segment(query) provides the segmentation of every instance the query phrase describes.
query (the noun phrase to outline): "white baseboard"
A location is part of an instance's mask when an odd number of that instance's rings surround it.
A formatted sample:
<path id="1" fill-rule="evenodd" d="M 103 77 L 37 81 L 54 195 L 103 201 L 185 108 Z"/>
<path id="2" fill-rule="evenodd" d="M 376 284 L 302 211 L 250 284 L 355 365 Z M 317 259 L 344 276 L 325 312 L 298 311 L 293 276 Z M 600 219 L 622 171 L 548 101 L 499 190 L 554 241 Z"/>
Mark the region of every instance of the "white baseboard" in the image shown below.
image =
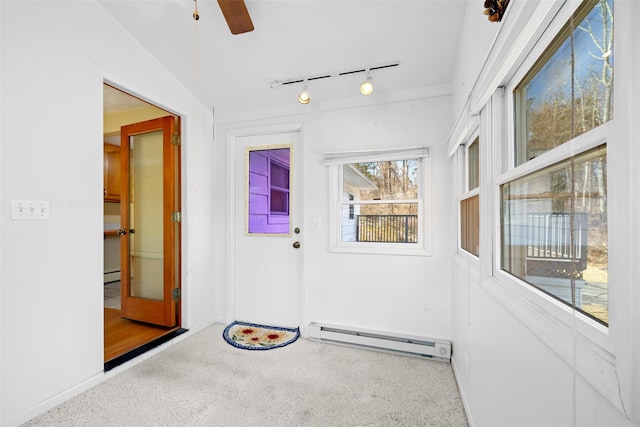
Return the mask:
<path id="1" fill-rule="evenodd" d="M 462 400 L 463 406 L 467 419 L 469 427 L 474 427 L 475 424 L 471 415 L 467 399 L 463 388 L 460 381 L 460 374 L 456 362 L 456 358 L 452 356 L 451 360 L 451 364 L 455 379 L 457 384 L 458 390 Z"/>

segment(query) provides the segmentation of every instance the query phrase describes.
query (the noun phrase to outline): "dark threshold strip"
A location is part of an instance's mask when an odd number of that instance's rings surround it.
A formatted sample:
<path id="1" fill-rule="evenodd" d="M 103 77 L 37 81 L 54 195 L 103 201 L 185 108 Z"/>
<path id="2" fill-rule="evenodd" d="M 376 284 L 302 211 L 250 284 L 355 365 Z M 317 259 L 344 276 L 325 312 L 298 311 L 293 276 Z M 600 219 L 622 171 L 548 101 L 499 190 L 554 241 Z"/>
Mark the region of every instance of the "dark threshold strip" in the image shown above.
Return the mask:
<path id="1" fill-rule="evenodd" d="M 108 371 L 131 360 L 140 355 L 182 334 L 188 331 L 188 329 L 181 328 L 154 340 L 104 363 L 104 372 Z"/>

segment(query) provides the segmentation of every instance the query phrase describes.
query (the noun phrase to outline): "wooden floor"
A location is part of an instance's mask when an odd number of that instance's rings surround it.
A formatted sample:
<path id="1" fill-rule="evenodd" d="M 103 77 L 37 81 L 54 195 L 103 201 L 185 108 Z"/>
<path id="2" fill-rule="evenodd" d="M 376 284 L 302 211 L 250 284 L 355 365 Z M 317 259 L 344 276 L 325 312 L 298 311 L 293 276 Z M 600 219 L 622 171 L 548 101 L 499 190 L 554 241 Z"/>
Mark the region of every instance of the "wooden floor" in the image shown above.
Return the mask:
<path id="1" fill-rule="evenodd" d="M 104 361 L 105 363 L 113 359 L 178 329 L 155 326 L 120 318 L 120 310 L 108 308 L 104 308 Z"/>

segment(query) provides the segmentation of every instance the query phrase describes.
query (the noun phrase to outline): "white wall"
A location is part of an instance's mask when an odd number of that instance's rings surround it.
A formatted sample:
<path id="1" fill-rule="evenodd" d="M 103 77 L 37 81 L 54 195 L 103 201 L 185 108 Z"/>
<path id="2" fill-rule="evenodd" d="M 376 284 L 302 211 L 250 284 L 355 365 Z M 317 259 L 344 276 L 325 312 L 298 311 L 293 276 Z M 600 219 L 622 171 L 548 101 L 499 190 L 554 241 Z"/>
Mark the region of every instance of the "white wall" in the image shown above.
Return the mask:
<path id="1" fill-rule="evenodd" d="M 305 135 L 305 175 L 318 178 L 305 181 L 305 216 L 308 223 L 311 217 L 320 217 L 323 226 L 321 230 L 308 233 L 305 253 L 307 285 L 307 320 L 342 325 L 348 325 L 370 329 L 445 338 L 450 338 L 450 291 L 447 283 L 449 258 L 453 245 L 447 237 L 448 222 L 452 214 L 446 208 L 448 198 L 452 192 L 451 183 L 442 177 L 447 176 L 448 165 L 445 160 L 446 123 L 450 123 L 450 96 L 442 96 L 431 98 L 386 104 L 325 113 L 320 117 L 310 119 Z M 333 253 L 328 252 L 329 229 L 329 180 L 327 167 L 323 165 L 323 154 L 327 152 L 423 146 L 430 146 L 432 159 L 431 183 L 432 199 L 424 205 L 433 214 L 431 232 L 432 256 L 392 256 L 363 254 Z"/>
<path id="2" fill-rule="evenodd" d="M 627 162 L 637 154 L 638 126 L 632 118 L 638 111 L 638 85 L 635 78 L 640 62 L 630 46 L 640 38 L 632 17 L 639 18 L 639 3 L 621 0 L 616 2 L 616 88 L 616 127 L 621 133 L 611 133 L 608 143 L 609 249 L 609 328 L 600 335 L 594 333 L 595 328 L 578 316 L 574 321 L 569 311 L 549 299 L 545 301 L 526 287 L 504 280 L 495 272 L 497 232 L 494 211 L 498 195 L 493 177 L 496 170 L 501 170 L 500 155 L 511 135 L 506 131 L 509 115 L 507 111 L 485 109 L 480 117 L 481 165 L 481 231 L 480 260 L 463 254 L 454 255 L 452 260 L 453 364 L 470 420 L 474 425 L 537 426 L 591 425 L 612 426 L 640 425 L 638 372 L 638 332 L 640 328 L 636 308 L 640 299 L 637 290 L 637 273 L 631 271 L 638 258 L 632 237 L 638 232 L 633 219 L 638 217 L 638 205 L 630 210 L 628 200 L 636 200 L 638 177 Z M 506 83 L 520 60 L 518 51 L 527 52 L 556 14 L 565 20 L 580 2 L 542 2 L 510 2 L 511 14 L 499 36 L 504 44 L 485 64 L 486 59 L 460 54 L 456 68 L 460 70 L 476 69 L 479 61 L 496 71 Z M 467 27 L 461 41 L 461 53 L 468 46 L 488 46 L 496 35 L 485 26 L 500 27 L 479 18 L 465 20 Z M 487 76 L 471 96 L 477 100 L 497 89 Z M 462 102 L 468 95 L 462 85 L 457 85 L 456 108 L 462 108 Z M 461 167 L 456 155 L 450 161 L 454 168 Z M 462 70 L 457 75 L 462 83 L 468 79 Z M 451 170 L 453 180 L 460 178 L 459 170 Z M 599 342 L 591 339 L 597 336 L 606 337 Z M 455 117 L 469 113 L 458 110 Z M 554 23 L 550 28 L 559 28 L 562 23 Z"/>
<path id="3" fill-rule="evenodd" d="M 213 231 L 216 176 L 209 164 L 214 155 L 211 137 L 211 116 L 175 78 L 147 52 L 95 1 L 43 2 L 1 1 L 1 12 L 1 170 L 1 316 L 1 424 L 11 425 L 22 422 L 84 386 L 103 378 L 103 308 L 102 85 L 105 79 L 183 117 L 183 233 L 183 327 L 195 330 L 215 320 L 215 285 L 222 282 L 225 272 L 210 260 L 225 249 L 214 246 Z M 45 221 L 12 221 L 9 216 L 11 199 L 40 199 L 50 201 L 51 217 Z"/>
<path id="4" fill-rule="evenodd" d="M 455 66 L 452 78 L 452 85 L 454 92 L 453 108 L 457 119 L 464 108 L 478 77 L 500 27 L 500 24 L 490 23 L 487 18 L 482 12 L 482 7 L 478 6 L 478 2 L 470 1 L 467 5 L 456 57 L 457 64 L 464 64 L 464 66 Z"/>
<path id="5" fill-rule="evenodd" d="M 455 244 L 452 240 L 450 200 L 453 189 L 447 177 L 450 166 L 445 158 L 447 131 L 451 125 L 451 100 L 447 87 L 421 91 L 417 99 L 396 98 L 392 99 L 344 100 L 321 106 L 311 104 L 303 110 L 293 106 L 290 117 L 220 124 L 216 129 L 219 160 L 227 155 L 225 132 L 249 127 L 303 122 L 304 211 L 303 244 L 305 299 L 305 326 L 310 322 L 320 322 L 448 339 L 451 333 L 450 318 L 449 260 Z M 422 146 L 432 146 L 432 205 L 426 207 L 433 212 L 431 234 L 433 256 L 399 256 L 335 253 L 329 252 L 329 170 L 324 164 L 324 153 L 328 152 Z M 313 218 L 320 218 L 321 230 L 312 230 Z M 233 199 L 227 199 L 226 204 L 232 205 Z"/>

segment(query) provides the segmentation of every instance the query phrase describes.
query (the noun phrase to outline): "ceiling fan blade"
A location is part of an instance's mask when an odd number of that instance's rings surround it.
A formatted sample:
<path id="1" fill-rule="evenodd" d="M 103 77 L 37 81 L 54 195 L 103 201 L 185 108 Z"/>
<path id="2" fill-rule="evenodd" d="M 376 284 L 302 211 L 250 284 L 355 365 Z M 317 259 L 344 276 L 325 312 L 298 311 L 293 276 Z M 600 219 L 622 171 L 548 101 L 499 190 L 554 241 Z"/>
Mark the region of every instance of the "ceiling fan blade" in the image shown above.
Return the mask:
<path id="1" fill-rule="evenodd" d="M 245 4 L 244 0 L 218 0 L 218 3 L 228 25 L 231 33 L 235 35 L 253 31 L 254 27 Z"/>

